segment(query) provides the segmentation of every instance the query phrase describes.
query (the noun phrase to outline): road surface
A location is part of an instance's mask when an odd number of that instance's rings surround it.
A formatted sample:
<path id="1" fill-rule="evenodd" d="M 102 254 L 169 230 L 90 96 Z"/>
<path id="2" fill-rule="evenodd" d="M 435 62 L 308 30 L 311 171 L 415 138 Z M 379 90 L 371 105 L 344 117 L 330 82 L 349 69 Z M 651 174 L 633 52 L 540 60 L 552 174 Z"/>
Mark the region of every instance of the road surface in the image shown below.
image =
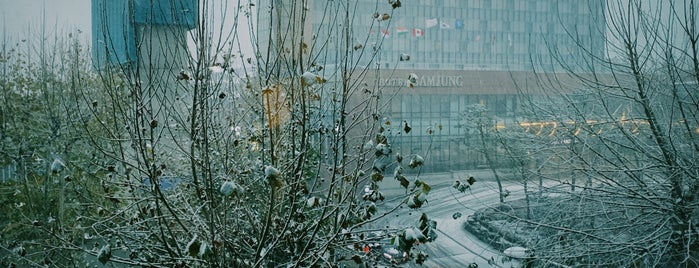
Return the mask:
<path id="1" fill-rule="evenodd" d="M 422 267 L 467 267 L 472 263 L 476 263 L 479 268 L 486 267 L 518 267 L 520 262 L 516 260 L 503 260 L 502 254 L 466 231 L 463 226 L 468 216 L 477 210 L 489 206 L 499 205 L 499 197 L 497 185 L 489 171 L 473 171 L 473 175 L 477 180 L 470 191 L 460 192 L 452 187 L 454 180 L 458 178 L 466 179 L 469 173 L 445 173 L 421 175 L 420 178 L 431 186 L 431 190 L 427 197 L 427 202 L 419 210 L 413 210 L 404 205 L 395 212 L 397 216 L 389 216 L 375 223 L 375 227 L 388 226 L 392 228 L 405 228 L 418 225 L 418 219 L 422 213 L 426 213 L 430 219 L 437 221 L 437 228 L 438 238 L 433 242 L 422 244 L 419 249 L 423 250 L 430 256 Z M 401 196 L 406 192 L 391 176 L 387 176 L 381 184 L 381 190 L 388 199 L 379 206 L 380 212 L 400 204 L 401 199 L 392 197 Z M 506 201 L 524 198 L 523 188 L 521 184 L 513 180 L 503 181 L 503 188 L 512 192 Z M 453 215 L 458 212 L 462 214 L 460 218 L 454 219 Z M 415 263 L 404 265 L 410 267 L 418 267 Z M 414 180 L 414 175 L 408 178 Z"/>

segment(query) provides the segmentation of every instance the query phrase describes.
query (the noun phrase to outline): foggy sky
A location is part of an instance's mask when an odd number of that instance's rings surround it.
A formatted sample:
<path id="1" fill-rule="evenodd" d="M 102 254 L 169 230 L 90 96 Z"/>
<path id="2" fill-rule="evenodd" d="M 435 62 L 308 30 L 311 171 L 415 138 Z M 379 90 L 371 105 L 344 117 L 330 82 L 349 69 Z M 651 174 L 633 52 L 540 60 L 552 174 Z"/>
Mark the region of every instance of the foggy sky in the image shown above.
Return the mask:
<path id="1" fill-rule="evenodd" d="M 46 36 L 50 36 L 57 32 L 74 32 L 79 29 L 83 32 L 80 39 L 89 44 L 91 40 L 91 0 L 0 0 L 0 39 L 7 38 L 12 40 L 36 38 L 41 33 L 42 25 L 46 26 Z M 661 6 L 651 1 L 643 1 L 645 10 L 662 10 L 666 14 L 669 9 L 667 2 L 662 2 Z M 607 6 L 607 12 L 618 15 L 615 7 L 627 5 L 627 0 L 609 1 L 613 4 Z M 249 39 L 249 35 L 245 29 L 239 32 L 242 40 Z M 251 50 L 250 45 L 244 45 L 243 51 Z M 609 41 L 614 43 L 614 36 L 608 34 Z M 232 27 L 232 23 L 229 19 L 224 25 Z"/>
<path id="2" fill-rule="evenodd" d="M 47 35 L 56 32 L 54 31 L 63 32 L 74 31 L 78 29 L 84 32 L 88 41 L 91 28 L 91 0 L 0 0 L 0 36 L 4 33 L 10 38 L 26 38 L 27 33 L 34 34 L 40 33 L 42 26 L 42 17 L 45 12 L 45 23 Z"/>

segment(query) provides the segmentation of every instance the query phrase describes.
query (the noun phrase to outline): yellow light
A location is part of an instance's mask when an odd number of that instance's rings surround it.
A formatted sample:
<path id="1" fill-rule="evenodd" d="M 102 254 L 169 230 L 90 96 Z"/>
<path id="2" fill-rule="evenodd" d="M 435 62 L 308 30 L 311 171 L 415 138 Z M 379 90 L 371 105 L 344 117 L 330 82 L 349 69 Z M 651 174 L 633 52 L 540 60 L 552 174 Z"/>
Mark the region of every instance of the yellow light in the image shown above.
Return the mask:
<path id="1" fill-rule="evenodd" d="M 505 127 L 505 126 L 504 122 L 500 121 L 498 123 L 497 121 L 495 128 L 498 130 L 504 129 Z"/>
<path id="2" fill-rule="evenodd" d="M 552 129 L 548 136 L 550 137 L 554 135 L 556 132 L 557 127 L 558 123 L 554 121 L 554 122 L 549 123 L 552 125 Z"/>
<path id="3" fill-rule="evenodd" d="M 538 136 L 540 135 L 543 130 L 543 124 L 539 124 L 539 128 L 535 135 Z"/>

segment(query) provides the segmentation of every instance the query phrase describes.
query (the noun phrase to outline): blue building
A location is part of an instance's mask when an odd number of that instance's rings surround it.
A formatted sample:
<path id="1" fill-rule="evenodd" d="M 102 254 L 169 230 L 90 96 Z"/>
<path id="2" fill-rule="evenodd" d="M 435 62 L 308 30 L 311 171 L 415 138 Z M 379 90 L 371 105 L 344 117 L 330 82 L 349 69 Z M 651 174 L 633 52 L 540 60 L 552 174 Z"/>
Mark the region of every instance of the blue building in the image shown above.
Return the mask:
<path id="1" fill-rule="evenodd" d="M 92 0 L 92 24 L 93 64 L 96 68 L 101 69 L 109 65 L 118 66 L 126 66 L 135 64 L 139 60 L 138 51 L 144 26 L 163 26 L 189 30 L 195 28 L 198 22 L 198 0 Z"/>

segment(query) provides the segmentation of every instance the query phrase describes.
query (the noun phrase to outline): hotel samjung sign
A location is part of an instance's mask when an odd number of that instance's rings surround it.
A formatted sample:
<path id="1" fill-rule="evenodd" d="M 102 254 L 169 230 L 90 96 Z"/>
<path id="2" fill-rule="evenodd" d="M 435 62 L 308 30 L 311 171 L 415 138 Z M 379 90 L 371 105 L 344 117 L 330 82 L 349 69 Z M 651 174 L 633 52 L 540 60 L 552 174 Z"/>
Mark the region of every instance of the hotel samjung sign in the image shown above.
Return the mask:
<path id="1" fill-rule="evenodd" d="M 383 70 L 379 75 L 378 84 L 383 87 L 408 88 L 408 75 L 413 72 L 419 77 L 414 85 L 415 91 L 407 90 L 403 92 L 431 94 L 435 93 L 456 94 L 482 94 L 486 95 L 499 94 L 520 94 L 522 89 L 526 89 L 527 94 L 546 94 L 546 87 L 540 86 L 537 82 L 540 77 L 532 72 L 517 72 L 482 70 L 398 70 Z M 544 75 L 550 79 L 559 81 L 561 86 L 560 90 L 568 92 L 585 87 L 580 82 L 566 73 L 551 73 Z M 367 81 L 375 81 L 371 74 L 367 74 Z"/>
<path id="2" fill-rule="evenodd" d="M 464 80 L 462 76 L 458 75 L 430 75 L 419 77 L 415 87 L 462 87 Z M 407 75 L 406 78 L 401 78 L 393 77 L 386 79 L 380 79 L 379 83 L 382 86 L 399 87 L 407 85 Z"/>

